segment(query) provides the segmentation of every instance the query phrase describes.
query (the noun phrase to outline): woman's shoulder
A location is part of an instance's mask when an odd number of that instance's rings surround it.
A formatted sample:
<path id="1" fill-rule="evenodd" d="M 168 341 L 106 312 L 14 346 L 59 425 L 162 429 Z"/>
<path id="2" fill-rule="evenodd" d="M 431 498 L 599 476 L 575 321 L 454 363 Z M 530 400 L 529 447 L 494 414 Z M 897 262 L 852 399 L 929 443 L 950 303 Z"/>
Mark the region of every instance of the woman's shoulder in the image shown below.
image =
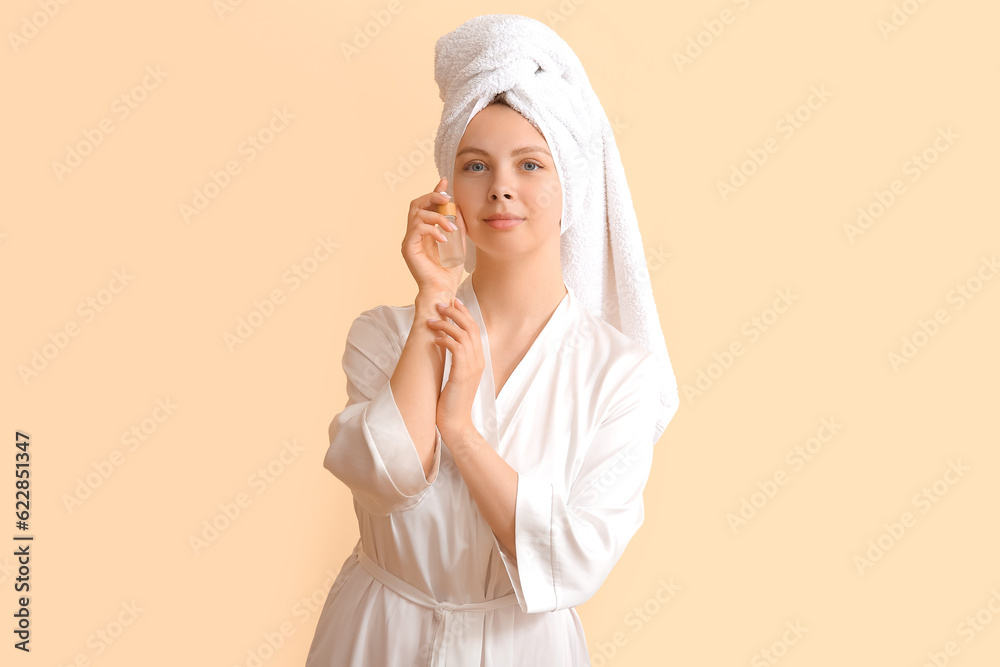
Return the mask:
<path id="1" fill-rule="evenodd" d="M 649 350 L 615 327 L 581 305 L 575 314 L 570 330 L 566 332 L 568 344 L 576 348 L 572 362 L 588 370 L 588 391 L 594 391 L 601 396 L 600 407 L 597 411 L 602 421 L 647 399 L 647 395 L 659 397 L 662 372 L 656 356 Z"/>
<path id="2" fill-rule="evenodd" d="M 582 342 L 589 341 L 588 347 L 591 353 L 603 356 L 617 364 L 625 364 L 634 367 L 645 366 L 654 367 L 656 359 L 653 353 L 614 326 L 592 312 L 577 300 L 573 320 L 567 335 L 567 340 L 571 341 L 575 338 Z"/>

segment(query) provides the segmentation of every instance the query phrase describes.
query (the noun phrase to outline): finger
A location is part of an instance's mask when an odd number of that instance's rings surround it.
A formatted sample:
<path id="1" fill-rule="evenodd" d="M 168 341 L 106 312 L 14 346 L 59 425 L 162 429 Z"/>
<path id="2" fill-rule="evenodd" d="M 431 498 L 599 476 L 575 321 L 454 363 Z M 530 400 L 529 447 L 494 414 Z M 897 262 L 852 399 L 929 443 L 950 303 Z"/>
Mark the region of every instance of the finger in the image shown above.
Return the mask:
<path id="1" fill-rule="evenodd" d="M 454 340 L 446 336 L 434 338 L 433 342 L 440 347 L 443 347 L 447 349 L 452 353 L 453 359 L 458 359 L 461 348 L 461 344 Z"/>
<path id="2" fill-rule="evenodd" d="M 422 223 L 420 229 L 422 234 L 434 237 L 437 240 L 443 242 L 447 242 L 447 238 L 442 230 L 436 225 L 429 223 Z"/>
<path id="3" fill-rule="evenodd" d="M 438 336 L 432 340 L 436 345 L 446 348 L 452 353 L 453 361 L 452 366 L 453 372 L 467 363 L 469 358 L 468 349 L 463 343 L 448 336 Z"/>
<path id="4" fill-rule="evenodd" d="M 448 182 L 446 178 L 442 176 L 430 197 L 432 197 L 431 201 L 436 204 L 444 203 L 452 200 L 451 197 L 447 192 L 447 186 Z"/>
<path id="5" fill-rule="evenodd" d="M 453 223 L 455 229 L 449 231 L 461 230 L 460 234 L 463 256 L 466 251 L 467 243 L 467 228 L 460 208 L 456 204 L 455 211 L 455 222 Z"/>
<path id="6" fill-rule="evenodd" d="M 444 320 L 438 320 L 433 322 L 428 321 L 427 325 L 430 329 L 455 341 L 463 349 L 475 350 L 475 344 L 470 334 L 455 323 Z"/>
<path id="7" fill-rule="evenodd" d="M 444 242 L 448 239 L 437 225 L 424 221 L 417 221 L 408 234 L 410 242 L 423 243 L 423 237 L 431 237 L 431 240 L 435 240 Z"/>
<path id="8" fill-rule="evenodd" d="M 477 349 L 481 350 L 481 338 L 479 335 L 479 330 L 478 325 L 465 304 L 456 296 L 453 302 L 453 307 L 468 324 L 468 328 L 471 337 Z"/>
<path id="9" fill-rule="evenodd" d="M 453 380 L 458 381 L 462 374 L 469 372 L 464 368 L 468 362 L 468 357 L 466 348 L 459 342 L 445 336 L 433 339 L 433 341 L 438 347 L 447 349 L 452 354 L 452 362 L 449 383 Z"/>
<path id="10" fill-rule="evenodd" d="M 430 193 L 427 195 L 429 203 L 436 205 L 448 202 L 452 200 L 451 196 L 442 188 Z"/>
<path id="11" fill-rule="evenodd" d="M 461 328 L 471 334 L 478 333 L 478 327 L 468 310 L 463 304 L 458 304 L 457 300 L 453 299 L 453 305 L 447 305 L 443 308 L 439 306 L 438 311 L 447 316 L 452 318 Z"/>
<path id="12" fill-rule="evenodd" d="M 427 326 L 431 329 L 443 334 L 446 334 L 451 337 L 457 339 L 463 336 L 464 330 L 454 323 L 446 320 L 427 320 Z"/>
<path id="13" fill-rule="evenodd" d="M 476 351 L 476 344 L 475 335 L 459 323 L 453 321 L 439 320 L 439 321 L 427 324 L 434 330 L 446 333 L 461 344 L 467 346 L 470 351 Z M 442 311 L 442 317 L 454 317 L 454 315 L 448 315 Z"/>
<path id="14" fill-rule="evenodd" d="M 449 231 L 454 231 L 459 227 L 456 225 L 452 225 L 446 216 L 433 210 L 425 209 L 418 209 L 414 214 L 412 218 L 413 225 L 417 225 L 420 221 L 428 224 L 437 225 Z"/>
<path id="15" fill-rule="evenodd" d="M 438 303 L 434 306 L 443 317 L 451 318 L 459 328 L 465 330 L 468 321 L 464 314 L 454 307 L 454 306 L 443 303 Z"/>
<path id="16" fill-rule="evenodd" d="M 410 209 L 411 217 L 417 210 L 430 210 L 438 205 L 451 201 L 451 197 L 447 194 L 446 189 L 447 179 L 441 179 L 433 191 L 416 198 L 411 201 Z"/>

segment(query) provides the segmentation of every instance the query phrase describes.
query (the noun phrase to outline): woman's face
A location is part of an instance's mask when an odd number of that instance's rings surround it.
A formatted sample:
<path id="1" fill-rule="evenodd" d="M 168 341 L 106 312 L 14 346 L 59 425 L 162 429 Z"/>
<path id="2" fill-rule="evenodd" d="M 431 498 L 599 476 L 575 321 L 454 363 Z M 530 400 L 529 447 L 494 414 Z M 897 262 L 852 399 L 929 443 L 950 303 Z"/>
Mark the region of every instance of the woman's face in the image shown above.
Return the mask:
<path id="1" fill-rule="evenodd" d="M 519 256 L 530 253 L 560 234 L 560 223 L 562 215 L 562 193 L 558 174 L 544 136 L 518 112 L 504 105 L 496 104 L 483 108 L 469 123 L 457 149 L 452 184 L 454 200 L 466 225 L 468 236 L 483 253 L 500 258 L 515 259 Z M 488 221 L 490 217 L 499 214 L 513 215 L 520 220 Z"/>

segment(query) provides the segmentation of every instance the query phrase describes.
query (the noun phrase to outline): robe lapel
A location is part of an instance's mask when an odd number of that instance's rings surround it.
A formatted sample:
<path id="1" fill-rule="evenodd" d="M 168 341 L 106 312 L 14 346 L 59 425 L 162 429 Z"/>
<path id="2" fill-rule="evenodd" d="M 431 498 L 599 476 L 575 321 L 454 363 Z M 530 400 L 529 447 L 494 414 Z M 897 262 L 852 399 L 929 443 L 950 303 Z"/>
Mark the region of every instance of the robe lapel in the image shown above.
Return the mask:
<path id="1" fill-rule="evenodd" d="M 485 366 L 473 405 L 473 422 L 479 429 L 484 438 L 498 451 L 500 442 L 497 412 L 494 397 L 494 383 L 488 341 L 482 315 L 472 287 L 470 274 L 460 286 L 457 293 L 472 315 L 480 330 Z M 447 356 L 443 382 L 447 382 L 451 356 L 450 351 Z"/>
<path id="2" fill-rule="evenodd" d="M 482 424 L 490 435 L 484 434 L 493 444 L 498 450 L 507 426 L 518 411 L 531 380 L 544 360 L 544 351 L 552 346 L 565 326 L 569 316 L 570 305 L 573 298 L 570 291 L 566 294 L 501 388 L 499 395 L 495 393 L 496 382 L 493 373 L 488 333 L 473 288 L 470 274 L 458 289 L 459 296 L 467 306 L 480 329 L 485 365 L 476 399 L 481 407 Z"/>

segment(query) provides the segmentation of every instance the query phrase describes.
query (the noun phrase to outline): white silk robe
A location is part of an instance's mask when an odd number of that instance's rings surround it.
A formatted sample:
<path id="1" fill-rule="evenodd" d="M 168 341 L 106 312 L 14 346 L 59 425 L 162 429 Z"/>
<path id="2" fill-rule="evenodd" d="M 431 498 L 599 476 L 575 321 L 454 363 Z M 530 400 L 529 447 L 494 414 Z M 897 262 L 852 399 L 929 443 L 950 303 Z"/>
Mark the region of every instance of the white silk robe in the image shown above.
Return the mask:
<path id="1" fill-rule="evenodd" d="M 479 510 L 438 431 L 433 470 L 426 477 L 388 382 L 411 328 L 415 307 L 380 306 L 362 313 L 350 327 L 343 360 L 349 403 L 333 422 L 324 466 L 352 490 L 361 537 L 330 589 L 308 654 L 307 667 L 472 667 L 572 667 L 590 665 L 586 637 L 575 607 L 593 597 L 644 520 L 643 492 L 651 467 L 661 382 L 653 355 L 582 306 L 570 290 L 496 396 L 487 330 L 469 276 L 457 291 L 481 329 L 485 367 L 472 412 L 473 425 L 518 474 L 515 519 L 516 561 L 499 542 Z M 452 354 L 446 353 L 443 384 L 447 382 Z"/>

